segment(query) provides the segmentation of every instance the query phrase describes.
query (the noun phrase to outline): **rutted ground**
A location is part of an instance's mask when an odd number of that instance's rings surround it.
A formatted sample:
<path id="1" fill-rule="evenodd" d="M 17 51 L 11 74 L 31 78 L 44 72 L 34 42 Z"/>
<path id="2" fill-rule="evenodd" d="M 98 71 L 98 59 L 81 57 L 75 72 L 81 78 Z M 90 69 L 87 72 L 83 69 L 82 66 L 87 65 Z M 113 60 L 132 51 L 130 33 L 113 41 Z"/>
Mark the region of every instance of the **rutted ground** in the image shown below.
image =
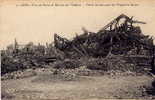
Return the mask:
<path id="1" fill-rule="evenodd" d="M 66 81 L 68 80 L 62 80 L 60 77 L 62 76 L 52 75 L 48 73 L 43 73 L 41 74 L 37 74 L 36 76 L 32 76 L 27 78 L 17 79 L 3 80 L 2 83 L 2 95 L 4 100 L 84 100 L 97 99 L 114 98 L 118 99 L 123 98 L 137 98 L 150 99 L 155 98 L 155 96 L 147 94 L 146 91 L 147 91 L 145 87 L 151 87 L 154 78 L 148 75 L 142 75 L 136 76 L 130 75 L 126 76 L 120 75 L 113 76 L 109 75 L 95 76 L 79 76 L 75 79 L 77 80 L 72 80 Z"/>

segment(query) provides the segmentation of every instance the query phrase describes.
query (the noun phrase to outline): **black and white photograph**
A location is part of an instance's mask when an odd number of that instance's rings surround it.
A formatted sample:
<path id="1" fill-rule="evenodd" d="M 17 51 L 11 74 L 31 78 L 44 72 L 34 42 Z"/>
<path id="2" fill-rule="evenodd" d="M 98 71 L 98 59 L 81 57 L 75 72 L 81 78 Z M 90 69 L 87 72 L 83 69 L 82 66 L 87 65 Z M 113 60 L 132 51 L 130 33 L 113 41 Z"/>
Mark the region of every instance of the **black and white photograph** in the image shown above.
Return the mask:
<path id="1" fill-rule="evenodd" d="M 97 1 L 89 0 L 83 1 L 77 0 L 29 0 L 0 0 L 0 36 L 1 84 L 1 100 L 155 100 L 155 1 L 151 0 L 140 0 L 130 1 L 126 0 L 122 1 L 112 0 L 95 0 Z"/>

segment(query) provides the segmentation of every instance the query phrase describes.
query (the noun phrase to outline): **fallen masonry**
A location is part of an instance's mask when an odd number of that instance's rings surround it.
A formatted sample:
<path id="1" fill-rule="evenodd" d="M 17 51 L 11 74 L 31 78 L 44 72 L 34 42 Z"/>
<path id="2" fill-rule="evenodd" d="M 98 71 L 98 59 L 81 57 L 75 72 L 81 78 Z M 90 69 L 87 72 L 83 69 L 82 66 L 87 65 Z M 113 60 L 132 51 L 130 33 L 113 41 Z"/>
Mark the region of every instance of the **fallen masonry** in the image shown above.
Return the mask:
<path id="1" fill-rule="evenodd" d="M 107 57 L 110 55 L 121 55 L 128 59 L 127 61 L 131 63 L 131 62 L 138 65 L 143 66 L 151 66 L 151 63 L 153 68 L 154 64 L 154 59 L 153 54 L 154 56 L 154 49 L 153 38 L 148 35 L 144 35 L 142 32 L 140 27 L 135 25 L 140 24 L 146 24 L 146 23 L 141 21 L 133 20 L 133 17 L 129 17 L 123 14 L 121 14 L 121 15 L 117 17 L 96 33 L 90 32 L 84 28 L 83 29 L 84 33 L 82 35 L 78 35 L 71 40 L 61 37 L 56 34 L 54 35 L 54 39 L 55 47 L 64 53 L 66 57 L 74 58 L 87 57 L 96 57 L 94 58 L 103 57 Z"/>
<path id="2" fill-rule="evenodd" d="M 1 53 L 2 57 L 2 75 L 6 73 L 21 70 L 32 68 L 43 68 L 48 66 L 52 66 L 53 68 L 60 69 L 74 69 L 83 66 L 88 69 L 93 70 L 105 70 L 103 71 L 112 70 L 118 70 L 129 71 L 127 70 L 138 72 L 142 72 L 145 70 L 155 72 L 155 46 L 153 43 L 153 38 L 148 35 L 144 35 L 141 30 L 141 28 L 136 24 L 147 24 L 141 21 L 133 20 L 133 17 L 129 17 L 123 14 L 117 17 L 109 23 L 102 28 L 102 29 L 95 33 L 89 31 L 82 27 L 84 33 L 75 37 L 71 40 L 61 37 L 57 34 L 54 34 L 54 43 L 43 45 L 39 44 L 35 45 L 31 42 L 26 45 L 22 46 L 15 40 L 14 46 L 8 46 L 7 50 L 3 50 Z"/>

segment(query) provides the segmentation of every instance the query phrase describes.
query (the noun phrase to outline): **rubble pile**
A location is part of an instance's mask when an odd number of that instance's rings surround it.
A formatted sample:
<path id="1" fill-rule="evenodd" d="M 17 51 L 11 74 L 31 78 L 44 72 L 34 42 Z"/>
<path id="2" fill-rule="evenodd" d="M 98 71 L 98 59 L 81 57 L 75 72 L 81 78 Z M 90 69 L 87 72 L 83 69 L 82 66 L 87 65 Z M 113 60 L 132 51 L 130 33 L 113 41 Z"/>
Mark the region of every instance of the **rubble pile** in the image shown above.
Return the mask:
<path id="1" fill-rule="evenodd" d="M 43 53 L 45 52 L 41 52 L 37 49 L 33 49 L 35 48 L 34 44 L 32 47 L 27 50 L 27 48 L 25 51 L 26 45 L 25 48 L 21 49 L 13 49 L 13 53 L 12 51 L 11 54 L 9 50 L 3 51 L 1 53 L 2 59 L 1 68 L 2 72 L 1 73 L 2 75 L 8 73 L 15 71 L 21 70 L 22 71 L 26 69 L 41 68 L 45 67 L 51 63 L 55 62 L 58 59 L 56 58 L 60 58 L 60 56 L 55 54 L 59 54 L 59 52 L 53 53 L 55 50 L 56 49 L 50 50 L 48 54 Z M 44 47 L 43 49 L 45 49 Z"/>
<path id="2" fill-rule="evenodd" d="M 155 47 L 153 43 L 153 38 L 147 35 L 143 34 L 140 28 L 137 24 L 147 24 L 144 22 L 133 20 L 133 17 L 129 17 L 123 14 L 117 17 L 96 33 L 90 32 L 84 28 L 83 29 L 84 33 L 75 37 L 71 40 L 61 37 L 57 34 L 54 34 L 54 44 L 46 44 L 46 46 L 38 44 L 37 46 L 32 43 L 30 43 L 21 48 L 15 39 L 15 45 L 12 50 L 10 45 L 7 50 L 1 52 L 2 58 L 2 75 L 11 72 L 19 70 L 49 66 L 51 66 L 56 69 L 67 69 L 71 70 L 72 69 L 76 72 L 83 74 L 92 74 L 92 69 L 95 73 L 101 71 L 107 71 L 114 70 L 127 71 L 142 72 L 146 69 L 152 69 L 155 73 Z M 81 66 L 85 66 L 86 67 L 81 70 Z"/>
<path id="3" fill-rule="evenodd" d="M 134 70 L 138 72 L 140 72 L 144 70 L 145 69 L 151 69 L 151 65 L 153 70 L 154 66 L 154 62 L 155 60 L 153 56 L 155 51 L 153 42 L 153 38 L 148 35 L 144 35 L 141 30 L 141 28 L 136 24 L 146 24 L 145 22 L 133 20 L 133 17 L 129 17 L 123 14 L 122 14 L 116 18 L 96 33 L 92 32 L 90 32 L 84 28 L 83 29 L 84 33 L 80 35 L 78 35 L 71 40 L 66 39 L 61 37 L 56 34 L 54 35 L 54 39 L 55 47 L 61 51 L 64 52 L 65 58 L 78 59 L 79 59 L 83 57 L 89 58 L 87 59 L 93 58 L 96 60 L 94 62 L 93 60 L 89 62 L 87 67 L 90 69 L 95 70 L 107 70 L 111 69 L 115 70 L 117 69 L 121 70 L 123 69 L 127 70 L 128 68 L 133 71 Z M 116 56 L 111 59 L 108 58 L 112 55 Z M 118 56 L 122 56 L 121 59 L 117 59 L 121 57 Z M 114 62 L 119 62 L 119 64 Z"/>
<path id="4" fill-rule="evenodd" d="M 127 16 L 123 14 L 122 14 L 116 18 L 103 28 L 96 33 L 90 32 L 83 28 L 84 32 L 82 35 L 78 35 L 71 40 L 71 41 L 61 37 L 56 34 L 54 36 L 55 43 L 55 47 L 62 51 L 66 54 L 67 57 L 72 57 L 72 58 L 84 56 L 101 57 L 105 57 L 110 53 L 117 55 L 123 55 L 121 54 L 128 55 L 126 54 L 133 55 L 144 55 L 148 56 L 152 55 L 153 40 L 152 37 L 147 36 L 142 33 L 140 27 L 138 26 L 134 26 L 135 23 L 144 24 L 146 23 L 144 22 L 131 20 L 133 19 Z M 125 20 L 122 22 L 120 21 Z"/>

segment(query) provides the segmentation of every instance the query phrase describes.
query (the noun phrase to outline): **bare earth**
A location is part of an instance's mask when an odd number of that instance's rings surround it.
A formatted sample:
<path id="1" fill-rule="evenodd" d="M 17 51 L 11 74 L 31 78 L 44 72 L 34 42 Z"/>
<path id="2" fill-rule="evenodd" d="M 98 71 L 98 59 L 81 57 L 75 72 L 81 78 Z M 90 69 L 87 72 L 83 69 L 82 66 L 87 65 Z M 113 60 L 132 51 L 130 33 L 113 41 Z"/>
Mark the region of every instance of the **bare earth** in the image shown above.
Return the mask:
<path id="1" fill-rule="evenodd" d="M 3 80 L 2 83 L 2 99 L 5 100 L 99 100 L 108 98 L 109 99 L 119 99 L 123 98 L 124 99 L 138 98 L 147 99 L 153 99 L 155 96 L 151 95 L 145 93 L 146 89 L 142 87 L 147 87 L 151 86 L 154 79 L 153 77 L 147 75 L 135 76 L 130 75 L 126 76 L 114 76 L 112 77 L 108 75 L 98 76 L 81 76 L 76 80 L 66 81 L 58 79 L 52 79 L 54 78 L 47 74 L 39 74 L 41 75 L 32 76 L 27 78 L 17 79 Z"/>

